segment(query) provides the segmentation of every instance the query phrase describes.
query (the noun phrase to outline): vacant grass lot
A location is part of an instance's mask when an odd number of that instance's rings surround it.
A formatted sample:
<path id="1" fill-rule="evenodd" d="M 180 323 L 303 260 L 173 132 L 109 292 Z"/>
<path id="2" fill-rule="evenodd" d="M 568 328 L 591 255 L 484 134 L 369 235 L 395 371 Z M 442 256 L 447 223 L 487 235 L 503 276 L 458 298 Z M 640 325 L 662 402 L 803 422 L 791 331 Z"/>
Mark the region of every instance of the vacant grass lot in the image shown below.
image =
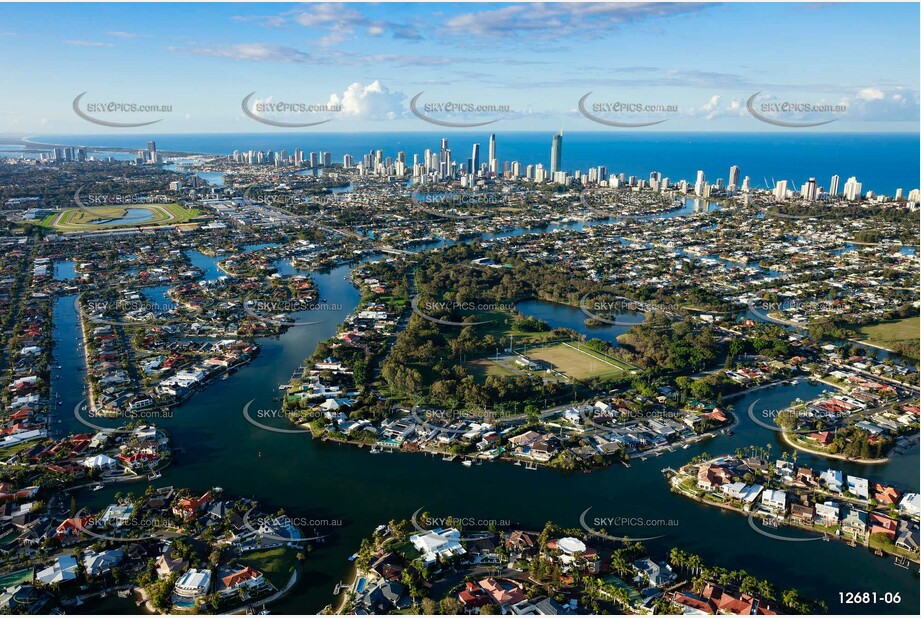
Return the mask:
<path id="1" fill-rule="evenodd" d="M 297 562 L 297 550 L 285 547 L 278 547 L 265 550 L 258 550 L 244 554 L 241 561 L 264 574 L 265 578 L 273 584 L 279 590 L 284 588 L 291 576 Z"/>
<path id="2" fill-rule="evenodd" d="M 917 316 L 884 322 L 861 327 L 857 330 L 860 340 L 886 348 L 890 348 L 896 343 L 913 343 L 917 346 L 921 337 L 919 337 L 919 328 L 921 328 L 921 317 Z"/>

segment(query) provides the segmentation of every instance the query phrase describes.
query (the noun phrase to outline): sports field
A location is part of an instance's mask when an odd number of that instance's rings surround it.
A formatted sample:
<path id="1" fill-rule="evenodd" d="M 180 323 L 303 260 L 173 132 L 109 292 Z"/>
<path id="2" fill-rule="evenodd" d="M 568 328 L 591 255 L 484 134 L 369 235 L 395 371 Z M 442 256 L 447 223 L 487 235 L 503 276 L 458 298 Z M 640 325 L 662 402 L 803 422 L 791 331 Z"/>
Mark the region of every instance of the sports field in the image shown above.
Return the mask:
<path id="1" fill-rule="evenodd" d="M 581 380 L 596 377 L 612 377 L 635 368 L 623 362 L 589 349 L 577 342 L 555 344 L 545 347 L 528 350 L 527 356 L 533 359 L 542 361 L 555 370 L 563 373 L 571 378 Z"/>
<path id="2" fill-rule="evenodd" d="M 68 208 L 48 216 L 40 222 L 42 226 L 60 232 L 86 232 L 127 227 L 172 225 L 187 222 L 198 214 L 197 209 L 186 209 L 175 202 L 165 204 L 129 204 L 113 206 L 96 206 L 84 208 Z"/>

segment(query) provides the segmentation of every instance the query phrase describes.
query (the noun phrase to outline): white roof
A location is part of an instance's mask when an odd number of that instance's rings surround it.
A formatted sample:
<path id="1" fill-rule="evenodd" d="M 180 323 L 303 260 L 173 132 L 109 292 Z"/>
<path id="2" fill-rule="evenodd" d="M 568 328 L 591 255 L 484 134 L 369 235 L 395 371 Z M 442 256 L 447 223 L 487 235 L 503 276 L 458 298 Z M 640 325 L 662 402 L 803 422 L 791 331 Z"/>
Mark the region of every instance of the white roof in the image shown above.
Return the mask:
<path id="1" fill-rule="evenodd" d="M 568 554 L 583 553 L 587 550 L 585 543 L 578 539 L 573 537 L 563 537 L 557 542 L 557 546 L 564 552 Z"/>

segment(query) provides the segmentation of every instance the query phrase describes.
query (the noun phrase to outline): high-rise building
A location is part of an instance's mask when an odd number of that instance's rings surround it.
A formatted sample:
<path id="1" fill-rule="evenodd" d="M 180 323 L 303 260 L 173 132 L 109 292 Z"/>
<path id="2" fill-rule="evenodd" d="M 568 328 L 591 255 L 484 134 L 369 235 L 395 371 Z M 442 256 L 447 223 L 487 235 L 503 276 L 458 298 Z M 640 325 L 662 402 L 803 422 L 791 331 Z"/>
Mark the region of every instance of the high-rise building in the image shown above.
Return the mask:
<path id="1" fill-rule="evenodd" d="M 830 195 L 835 197 L 839 195 L 839 189 L 840 177 L 837 175 L 833 175 L 830 182 L 829 191 Z"/>
<path id="2" fill-rule="evenodd" d="M 785 179 L 780 181 L 778 181 L 773 192 L 775 200 L 782 201 L 786 199 L 787 189 L 788 183 Z"/>
<path id="3" fill-rule="evenodd" d="M 696 180 L 694 187 L 696 195 L 700 196 L 703 192 L 703 186 L 705 183 L 705 175 L 703 170 L 698 170 Z"/>
<path id="4" fill-rule="evenodd" d="M 803 185 L 801 191 L 801 196 L 805 199 L 809 201 L 816 201 L 818 194 L 818 190 L 815 178 L 809 178 L 806 184 Z"/>
<path id="5" fill-rule="evenodd" d="M 895 197 L 895 201 L 902 201 L 904 194 L 904 192 L 902 188 L 897 188 L 896 190 Z"/>
<path id="6" fill-rule="evenodd" d="M 479 170 L 479 159 L 480 145 L 477 143 L 473 144 L 469 173 L 476 175 Z"/>
<path id="7" fill-rule="evenodd" d="M 730 169 L 729 176 L 729 188 L 734 190 L 739 187 L 740 173 L 740 167 L 736 165 L 732 165 Z"/>
<path id="8" fill-rule="evenodd" d="M 495 134 L 491 134 L 489 140 L 488 164 L 491 171 L 496 171 L 498 168 L 498 164 L 496 156 L 496 138 Z"/>
<path id="9" fill-rule="evenodd" d="M 562 143 L 563 135 L 561 130 L 559 133 L 554 135 L 552 139 L 550 167 L 550 175 L 552 178 L 554 174 L 562 169 Z"/>
<path id="10" fill-rule="evenodd" d="M 850 177 L 844 185 L 844 192 L 845 198 L 849 201 L 857 201 L 862 194 L 862 184 L 857 181 L 856 177 Z"/>

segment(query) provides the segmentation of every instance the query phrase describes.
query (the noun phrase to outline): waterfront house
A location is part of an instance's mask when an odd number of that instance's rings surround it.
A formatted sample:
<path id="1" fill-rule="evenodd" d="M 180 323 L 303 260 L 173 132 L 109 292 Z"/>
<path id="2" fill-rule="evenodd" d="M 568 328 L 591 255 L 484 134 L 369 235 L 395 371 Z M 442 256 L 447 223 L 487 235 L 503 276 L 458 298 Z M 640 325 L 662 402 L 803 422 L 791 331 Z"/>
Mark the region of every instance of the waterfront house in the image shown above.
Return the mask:
<path id="1" fill-rule="evenodd" d="M 211 571 L 204 569 L 190 569 L 183 574 L 176 582 L 173 593 L 174 595 L 174 603 L 178 600 L 185 600 L 196 601 L 208 593 L 210 589 L 211 581 Z"/>
<path id="2" fill-rule="evenodd" d="M 898 522 L 882 514 L 873 512 L 868 514 L 869 534 L 881 533 L 886 535 L 890 540 L 894 541 L 898 530 Z"/>
<path id="3" fill-rule="evenodd" d="M 262 573 L 249 566 L 243 568 L 233 569 L 225 567 L 219 575 L 219 582 L 218 593 L 223 596 L 228 596 L 233 594 L 239 590 L 254 590 L 265 586 L 265 579 Z"/>
<path id="4" fill-rule="evenodd" d="M 94 470 L 111 470 L 117 467 L 118 461 L 104 454 L 100 454 L 86 459 L 82 462 L 85 467 Z"/>
<path id="5" fill-rule="evenodd" d="M 787 500 L 787 495 L 785 491 L 777 490 L 765 489 L 761 496 L 761 504 L 768 510 L 775 514 L 782 515 L 786 512 Z"/>
<path id="6" fill-rule="evenodd" d="M 919 551 L 919 531 L 917 526 L 913 526 L 903 521 L 900 526 L 898 536 L 895 542 L 896 546 L 917 554 Z"/>
<path id="7" fill-rule="evenodd" d="M 921 496 L 916 493 L 905 493 L 898 505 L 900 512 L 916 519 L 921 515 Z"/>
<path id="8" fill-rule="evenodd" d="M 731 499 L 740 501 L 744 503 L 747 510 L 757 500 L 763 489 L 762 485 L 756 484 L 749 485 L 743 482 L 738 482 L 734 483 L 728 483 L 720 486 L 720 492 Z"/>
<path id="9" fill-rule="evenodd" d="M 410 536 L 410 540 L 414 547 L 421 553 L 424 564 L 429 565 L 433 564 L 440 558 L 449 558 L 456 555 L 462 555 L 467 552 L 460 543 L 460 532 L 454 528 L 443 529 L 439 528 L 431 531 Z"/>
<path id="10" fill-rule="evenodd" d="M 791 504 L 791 518 L 793 522 L 803 525 L 811 525 L 815 517 L 815 509 L 814 507 L 801 504 Z"/>
<path id="11" fill-rule="evenodd" d="M 864 500 L 869 499 L 869 481 L 864 478 L 848 475 L 847 478 L 848 488 L 848 492 L 857 497 Z"/>
<path id="12" fill-rule="evenodd" d="M 709 491 L 721 485 L 729 482 L 731 477 L 728 469 L 722 466 L 708 465 L 702 465 L 698 471 L 698 477 L 697 484 L 698 488 Z"/>
<path id="13" fill-rule="evenodd" d="M 677 576 L 667 564 L 654 561 L 647 557 L 634 562 L 633 565 L 642 581 L 646 581 L 649 587 L 658 588 L 662 588 L 666 587 L 676 580 Z"/>
<path id="14" fill-rule="evenodd" d="M 378 579 L 363 591 L 356 604 L 356 613 L 362 612 L 374 614 L 386 614 L 409 608 L 413 604 L 406 594 L 406 587 L 400 582 L 383 579 Z"/>
<path id="15" fill-rule="evenodd" d="M 534 555 L 537 549 L 537 539 L 531 534 L 527 532 L 517 530 L 512 532 L 506 537 L 505 544 L 506 548 L 511 552 L 516 552 L 520 555 L 526 557 Z"/>
<path id="16" fill-rule="evenodd" d="M 84 554 L 84 566 L 86 570 L 86 574 L 91 577 L 101 575 L 109 572 L 123 560 L 125 551 L 121 548 L 99 552 L 89 551 Z"/>
<path id="17" fill-rule="evenodd" d="M 211 502 L 212 498 L 210 490 L 198 498 L 190 497 L 183 497 L 178 499 L 172 508 L 172 512 L 175 516 L 179 517 L 185 521 L 190 521 L 196 517 L 198 513 L 202 510 Z"/>
<path id="18" fill-rule="evenodd" d="M 155 566 L 158 577 L 162 579 L 168 578 L 174 573 L 179 573 L 185 571 L 188 567 L 188 561 L 173 555 L 172 548 L 168 546 L 157 558 L 155 562 Z"/>
<path id="19" fill-rule="evenodd" d="M 861 537 L 866 533 L 868 520 L 866 512 L 852 508 L 844 509 L 844 516 L 841 521 L 841 528 L 844 533 L 857 537 Z"/>
<path id="20" fill-rule="evenodd" d="M 587 547 L 583 541 L 574 537 L 564 537 L 559 539 L 552 540 L 547 543 L 547 548 L 562 567 L 563 572 L 567 572 L 573 568 L 586 571 L 592 574 L 598 573 L 600 569 L 600 557 L 595 549 Z"/>
<path id="21" fill-rule="evenodd" d="M 840 506 L 836 502 L 829 501 L 815 505 L 815 522 L 823 526 L 830 527 L 838 527 L 840 520 Z"/>
<path id="22" fill-rule="evenodd" d="M 98 523 L 103 526 L 111 526 L 117 528 L 122 526 L 130 522 L 133 514 L 134 508 L 132 504 L 120 505 L 115 504 L 108 506 L 100 517 Z"/>
<path id="23" fill-rule="evenodd" d="M 828 490 L 832 493 L 838 494 L 842 493 L 844 485 L 844 481 L 842 472 L 837 470 L 828 469 L 820 474 L 820 481 L 824 483 Z"/>
<path id="24" fill-rule="evenodd" d="M 891 506 L 897 505 L 902 494 L 900 490 L 891 486 L 886 486 L 880 483 L 875 483 L 873 487 L 874 498 L 879 504 Z"/>

